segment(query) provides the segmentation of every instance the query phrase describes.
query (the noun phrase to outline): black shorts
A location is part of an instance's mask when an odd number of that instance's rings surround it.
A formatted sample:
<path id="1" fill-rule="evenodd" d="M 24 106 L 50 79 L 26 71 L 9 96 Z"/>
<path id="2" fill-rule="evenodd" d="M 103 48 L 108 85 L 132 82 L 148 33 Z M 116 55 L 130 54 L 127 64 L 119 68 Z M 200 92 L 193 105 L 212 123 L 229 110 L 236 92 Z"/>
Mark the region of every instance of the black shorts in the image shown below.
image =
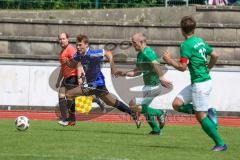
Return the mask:
<path id="1" fill-rule="evenodd" d="M 67 78 L 64 78 L 61 84 L 61 87 L 64 87 L 68 90 L 72 89 L 78 86 L 78 80 L 77 76 L 71 76 Z"/>
<path id="2" fill-rule="evenodd" d="M 107 86 L 90 87 L 92 86 L 87 87 L 83 85 L 82 84 L 81 88 L 83 92 L 84 95 L 86 96 L 95 95 L 99 97 L 109 94 L 109 92 L 106 87 Z"/>

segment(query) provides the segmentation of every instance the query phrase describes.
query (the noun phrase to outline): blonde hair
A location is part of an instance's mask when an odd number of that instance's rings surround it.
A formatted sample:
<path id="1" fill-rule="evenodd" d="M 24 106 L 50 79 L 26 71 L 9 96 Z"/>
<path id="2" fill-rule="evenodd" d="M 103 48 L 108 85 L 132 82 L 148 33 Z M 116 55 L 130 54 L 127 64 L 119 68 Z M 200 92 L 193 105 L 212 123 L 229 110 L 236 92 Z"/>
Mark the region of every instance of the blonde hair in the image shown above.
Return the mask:
<path id="1" fill-rule="evenodd" d="M 146 42 L 146 35 L 144 33 L 140 32 L 136 33 L 132 36 L 132 39 L 134 39 L 138 41 Z"/>

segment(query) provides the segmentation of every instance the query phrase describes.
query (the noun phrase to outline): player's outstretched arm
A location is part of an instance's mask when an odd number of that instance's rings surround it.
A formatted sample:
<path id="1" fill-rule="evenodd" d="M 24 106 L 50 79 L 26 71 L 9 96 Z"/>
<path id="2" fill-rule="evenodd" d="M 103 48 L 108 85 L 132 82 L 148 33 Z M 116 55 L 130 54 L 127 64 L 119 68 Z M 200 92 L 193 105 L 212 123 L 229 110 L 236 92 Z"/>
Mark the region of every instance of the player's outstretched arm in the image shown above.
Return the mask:
<path id="1" fill-rule="evenodd" d="M 117 70 L 117 72 L 115 74 L 116 77 L 120 76 L 124 76 L 133 77 L 141 75 L 141 73 L 142 73 L 140 69 L 136 68 L 132 70 L 126 70 L 128 71 L 124 70 L 126 71 L 121 70 Z"/>
<path id="2" fill-rule="evenodd" d="M 126 76 L 131 77 L 133 77 L 141 75 L 142 72 L 141 71 L 139 68 L 135 68 L 135 69 L 128 71 L 126 71 Z"/>
<path id="3" fill-rule="evenodd" d="M 126 76 L 133 77 L 141 74 L 141 71 L 137 68 L 133 69 L 135 70 L 127 71 L 121 71 L 117 70 L 117 69 L 115 65 L 112 53 L 110 51 L 106 51 L 105 49 L 105 56 L 108 60 L 109 61 L 112 75 L 113 75 L 117 77 L 118 76 Z"/>

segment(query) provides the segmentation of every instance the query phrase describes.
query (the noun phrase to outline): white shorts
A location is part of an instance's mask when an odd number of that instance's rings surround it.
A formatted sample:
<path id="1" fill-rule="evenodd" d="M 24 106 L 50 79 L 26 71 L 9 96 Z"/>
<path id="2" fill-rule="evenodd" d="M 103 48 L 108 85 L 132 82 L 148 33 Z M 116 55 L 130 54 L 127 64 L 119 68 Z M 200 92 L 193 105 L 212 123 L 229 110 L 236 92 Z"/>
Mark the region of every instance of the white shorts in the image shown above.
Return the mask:
<path id="1" fill-rule="evenodd" d="M 208 80 L 208 81 L 197 83 L 195 83 L 184 88 L 177 96 L 179 98 L 185 103 L 183 104 L 187 104 L 192 102 L 195 111 L 207 111 L 210 107 L 209 103 L 210 95 L 212 89 L 212 85 L 211 80 Z"/>
<path id="2" fill-rule="evenodd" d="M 142 89 L 143 93 L 143 97 L 134 97 L 134 99 L 133 99 L 136 105 L 150 105 L 154 98 L 158 96 L 161 92 L 161 88 L 160 90 L 161 87 L 157 86 L 153 86 L 145 85 Z"/>

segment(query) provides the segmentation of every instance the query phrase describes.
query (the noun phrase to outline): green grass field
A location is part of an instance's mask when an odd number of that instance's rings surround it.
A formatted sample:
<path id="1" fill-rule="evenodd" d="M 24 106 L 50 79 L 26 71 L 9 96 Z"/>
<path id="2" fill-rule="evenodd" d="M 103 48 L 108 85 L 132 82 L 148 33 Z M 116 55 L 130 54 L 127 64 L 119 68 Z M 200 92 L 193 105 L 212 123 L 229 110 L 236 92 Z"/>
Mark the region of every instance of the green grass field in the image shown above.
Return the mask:
<path id="1" fill-rule="evenodd" d="M 151 136 L 146 134 L 151 130 L 146 123 L 139 130 L 132 124 L 95 123 L 93 122 L 78 122 L 77 126 L 73 127 L 61 127 L 54 121 L 31 121 L 31 127 L 26 131 L 20 132 L 15 129 L 14 120 L 0 120 L 0 160 L 70 160 L 219 160 L 239 160 L 240 156 L 239 152 L 240 146 L 240 127 L 219 127 L 219 130 L 225 141 L 229 145 L 229 150 L 225 152 L 211 152 L 210 149 L 213 145 L 212 141 L 206 136 L 200 128 L 200 126 L 176 126 L 170 125 L 165 127 L 163 135 L 159 136 Z"/>

